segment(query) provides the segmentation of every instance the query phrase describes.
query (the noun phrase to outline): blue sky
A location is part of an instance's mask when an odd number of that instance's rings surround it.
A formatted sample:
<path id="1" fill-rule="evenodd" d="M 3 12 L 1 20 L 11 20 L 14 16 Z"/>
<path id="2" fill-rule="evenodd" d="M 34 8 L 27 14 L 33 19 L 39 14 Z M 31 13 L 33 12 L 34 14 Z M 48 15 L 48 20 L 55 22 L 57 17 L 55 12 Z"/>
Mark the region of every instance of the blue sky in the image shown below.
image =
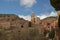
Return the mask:
<path id="1" fill-rule="evenodd" d="M 54 9 L 50 4 L 49 0 L 0 0 L 0 15 L 1 13 L 4 14 L 11 14 L 22 15 L 27 16 L 25 15 L 29 15 L 33 12 L 32 11 L 36 14 L 34 15 L 40 15 L 49 14 L 47 15 L 51 14 L 52 11 L 54 14 L 55 10 Z"/>
<path id="2" fill-rule="evenodd" d="M 35 4 L 34 1 L 32 5 L 28 4 L 27 3 L 24 7 L 24 4 L 21 4 L 20 0 L 0 0 L 0 13 L 11 13 L 18 14 L 27 15 L 31 13 L 33 10 L 35 14 L 38 14 L 36 15 L 47 13 L 45 12 L 49 13 L 56 10 L 54 10 L 54 9 L 50 4 L 49 0 L 35 0 L 36 2 Z M 29 5 L 30 5 L 30 7 L 26 7 Z"/>

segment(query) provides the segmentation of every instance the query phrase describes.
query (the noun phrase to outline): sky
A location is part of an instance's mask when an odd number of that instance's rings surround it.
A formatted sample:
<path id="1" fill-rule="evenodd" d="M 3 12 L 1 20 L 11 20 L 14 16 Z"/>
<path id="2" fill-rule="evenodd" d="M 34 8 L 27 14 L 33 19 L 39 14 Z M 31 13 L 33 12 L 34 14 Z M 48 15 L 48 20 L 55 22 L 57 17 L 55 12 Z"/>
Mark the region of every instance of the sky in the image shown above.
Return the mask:
<path id="1" fill-rule="evenodd" d="M 14 14 L 18 15 L 18 16 L 23 18 L 27 20 L 30 20 L 31 19 L 30 16 L 32 13 L 33 11 L 35 15 L 36 16 L 41 18 L 41 19 L 45 18 L 49 16 L 57 16 L 57 14 L 55 10 L 50 4 L 50 0 L 0 0 L 0 14 Z"/>

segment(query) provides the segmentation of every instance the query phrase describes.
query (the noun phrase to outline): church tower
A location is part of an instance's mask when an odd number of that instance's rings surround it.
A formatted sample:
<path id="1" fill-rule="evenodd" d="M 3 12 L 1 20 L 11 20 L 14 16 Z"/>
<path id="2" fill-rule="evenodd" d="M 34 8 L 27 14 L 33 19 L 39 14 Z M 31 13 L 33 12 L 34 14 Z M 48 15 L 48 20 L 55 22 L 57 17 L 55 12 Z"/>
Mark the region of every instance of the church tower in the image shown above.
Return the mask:
<path id="1" fill-rule="evenodd" d="M 32 12 L 31 17 L 31 22 L 34 23 L 35 23 L 35 17 L 34 12 Z"/>

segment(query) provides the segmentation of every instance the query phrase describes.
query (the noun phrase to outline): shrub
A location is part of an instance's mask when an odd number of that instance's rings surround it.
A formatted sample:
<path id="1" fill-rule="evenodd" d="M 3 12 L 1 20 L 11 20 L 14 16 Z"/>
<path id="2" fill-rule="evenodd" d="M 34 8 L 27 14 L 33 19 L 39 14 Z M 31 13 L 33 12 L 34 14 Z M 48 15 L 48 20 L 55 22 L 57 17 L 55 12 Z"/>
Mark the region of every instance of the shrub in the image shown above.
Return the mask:
<path id="1" fill-rule="evenodd" d="M 55 34 L 55 30 L 53 28 L 49 33 L 49 38 L 52 39 L 54 38 Z"/>
<path id="2" fill-rule="evenodd" d="M 60 16 L 59 14 L 58 22 L 58 26 L 60 29 Z"/>

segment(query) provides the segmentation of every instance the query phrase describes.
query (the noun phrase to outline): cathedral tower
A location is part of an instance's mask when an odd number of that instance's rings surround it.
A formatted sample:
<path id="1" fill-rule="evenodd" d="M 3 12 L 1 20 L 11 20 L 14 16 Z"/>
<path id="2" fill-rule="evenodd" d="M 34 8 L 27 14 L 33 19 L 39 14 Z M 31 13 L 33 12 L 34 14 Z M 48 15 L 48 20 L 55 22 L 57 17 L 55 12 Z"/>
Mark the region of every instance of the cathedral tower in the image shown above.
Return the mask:
<path id="1" fill-rule="evenodd" d="M 35 17 L 34 12 L 32 12 L 31 17 L 31 22 L 34 23 L 35 23 Z"/>

